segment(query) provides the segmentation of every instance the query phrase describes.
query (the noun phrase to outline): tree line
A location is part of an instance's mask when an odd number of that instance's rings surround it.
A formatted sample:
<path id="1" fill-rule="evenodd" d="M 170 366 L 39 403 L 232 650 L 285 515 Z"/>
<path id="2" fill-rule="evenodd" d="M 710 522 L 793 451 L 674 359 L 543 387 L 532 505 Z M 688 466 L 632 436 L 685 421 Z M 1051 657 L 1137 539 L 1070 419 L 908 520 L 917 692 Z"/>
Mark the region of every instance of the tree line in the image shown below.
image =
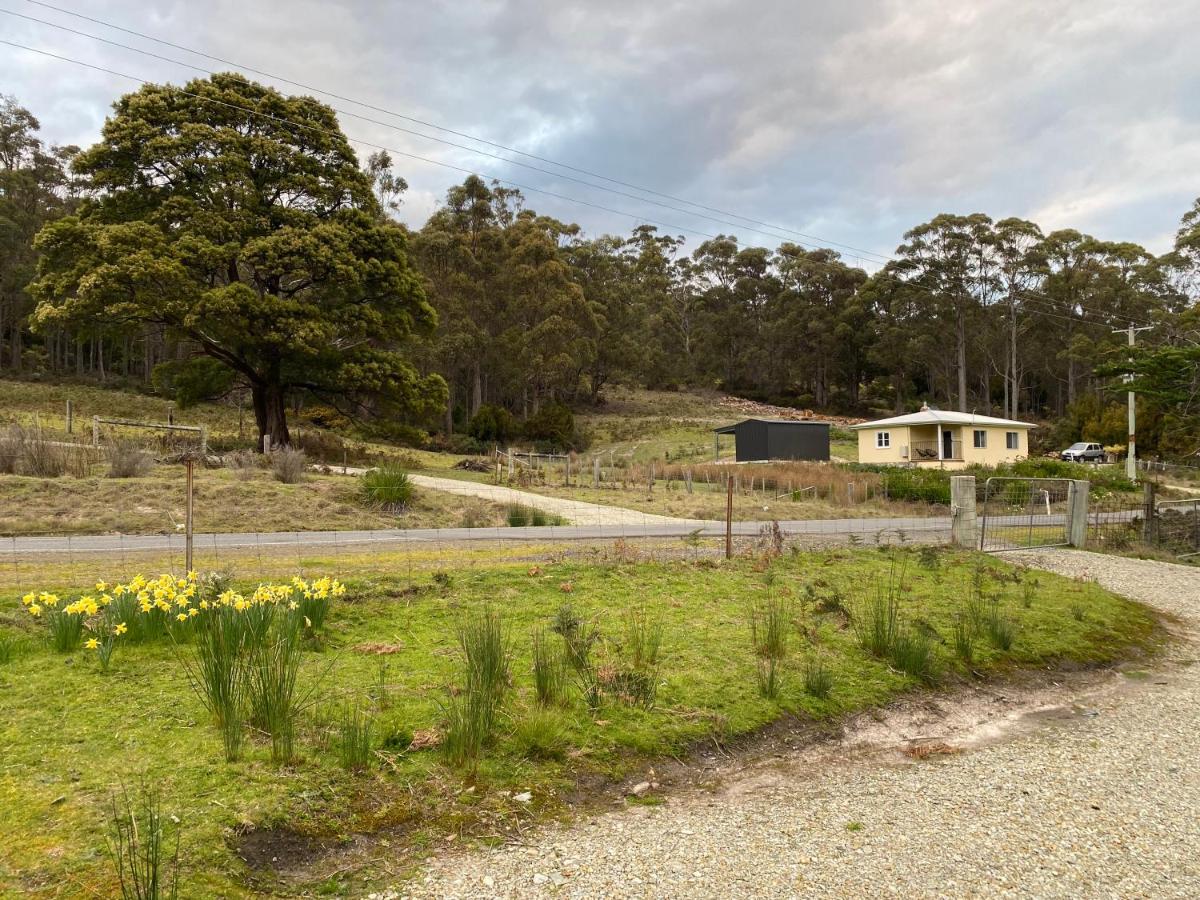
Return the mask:
<path id="1" fill-rule="evenodd" d="M 288 410 L 317 406 L 402 438 L 435 431 L 447 442 L 464 433 L 492 439 L 523 427 L 564 440 L 563 410 L 602 402 L 604 386 L 618 381 L 662 389 L 703 386 L 792 406 L 849 413 L 902 412 L 923 402 L 1013 418 L 1058 419 L 1064 436 L 1123 442 L 1124 421 L 1117 393 L 1130 376 L 1145 398 L 1143 446 L 1178 455 L 1200 448 L 1196 423 L 1200 200 L 1183 217 L 1173 249 L 1159 257 L 1140 246 L 1012 218 L 943 214 L 912 228 L 885 264 L 870 274 L 832 250 L 783 241 L 769 249 L 722 234 L 695 245 L 645 224 L 624 235 L 588 236 L 578 225 L 538 214 L 519 191 L 472 176 L 448 191 L 444 204 L 417 230 L 395 221 L 407 184 L 384 152 L 359 161 L 329 108 L 312 98 L 288 97 L 231 73 L 173 88 L 151 85 L 118 99 L 96 145 L 86 150 L 44 147 L 36 118 L 11 98 L 0 105 L 0 372 L 146 381 L 184 401 L 243 393 L 251 399 L 261 435 L 286 444 Z M 1150 324 L 1131 353 L 1121 328 Z"/>

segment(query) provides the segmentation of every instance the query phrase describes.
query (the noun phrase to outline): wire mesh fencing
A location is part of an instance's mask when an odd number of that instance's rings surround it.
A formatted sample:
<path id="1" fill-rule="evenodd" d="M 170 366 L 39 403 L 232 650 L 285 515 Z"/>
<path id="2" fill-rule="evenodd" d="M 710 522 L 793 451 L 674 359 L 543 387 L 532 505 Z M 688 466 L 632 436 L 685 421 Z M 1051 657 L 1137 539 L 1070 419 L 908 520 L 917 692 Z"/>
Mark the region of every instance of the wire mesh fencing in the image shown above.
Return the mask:
<path id="1" fill-rule="evenodd" d="M 1075 489 L 1070 479 L 994 477 L 976 483 L 977 505 L 980 541 L 980 549 L 991 552 L 1038 547 L 1067 546 L 1070 542 L 1070 502 Z"/>

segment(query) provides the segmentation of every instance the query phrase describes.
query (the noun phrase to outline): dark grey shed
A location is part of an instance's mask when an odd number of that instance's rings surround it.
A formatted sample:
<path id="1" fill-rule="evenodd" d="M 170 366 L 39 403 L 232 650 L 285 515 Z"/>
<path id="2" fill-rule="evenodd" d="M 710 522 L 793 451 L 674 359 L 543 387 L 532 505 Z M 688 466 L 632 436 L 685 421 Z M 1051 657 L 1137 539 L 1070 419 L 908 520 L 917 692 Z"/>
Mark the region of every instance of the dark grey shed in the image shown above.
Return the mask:
<path id="1" fill-rule="evenodd" d="M 781 419 L 751 418 L 735 424 L 714 429 L 714 459 L 718 455 L 719 435 L 734 434 L 736 461 L 795 460 L 828 461 L 830 457 L 830 424 L 825 422 Z"/>

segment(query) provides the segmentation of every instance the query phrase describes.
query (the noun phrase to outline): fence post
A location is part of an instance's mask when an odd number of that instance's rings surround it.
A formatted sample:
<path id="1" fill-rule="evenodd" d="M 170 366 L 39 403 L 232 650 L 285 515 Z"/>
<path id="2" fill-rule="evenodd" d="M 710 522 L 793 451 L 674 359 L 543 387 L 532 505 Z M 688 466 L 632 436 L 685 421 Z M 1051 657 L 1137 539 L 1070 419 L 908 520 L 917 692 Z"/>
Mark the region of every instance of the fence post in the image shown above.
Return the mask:
<path id="1" fill-rule="evenodd" d="M 974 476 L 952 476 L 950 480 L 951 496 L 951 543 L 957 547 L 976 548 L 978 544 L 978 535 L 976 511 L 976 489 Z"/>
<path id="2" fill-rule="evenodd" d="M 1088 500 L 1089 498 L 1090 484 L 1089 480 L 1071 480 L 1069 492 L 1068 527 L 1068 542 L 1071 547 L 1082 548 L 1086 545 L 1087 533 Z"/>
<path id="3" fill-rule="evenodd" d="M 1157 544 L 1157 538 L 1155 526 L 1156 507 L 1155 498 L 1157 483 L 1146 478 L 1143 482 L 1143 508 L 1142 512 L 1143 524 L 1143 531 L 1142 540 L 1148 547 Z"/>
<path id="4" fill-rule="evenodd" d="M 726 515 L 725 554 L 726 559 L 731 559 L 733 555 L 732 524 L 733 514 L 733 505 L 734 483 L 733 479 L 727 478 Z"/>
<path id="5" fill-rule="evenodd" d="M 600 465 L 599 456 L 593 458 L 593 487 L 598 488 L 600 480 Z"/>
<path id="6" fill-rule="evenodd" d="M 99 447 L 99 416 L 93 416 L 92 431 L 92 447 Z"/>
<path id="7" fill-rule="evenodd" d="M 185 530 L 185 570 L 190 573 L 193 569 L 193 478 L 194 460 L 189 456 L 186 460 L 186 507 Z"/>
<path id="8" fill-rule="evenodd" d="M 202 456 L 207 457 L 208 445 L 207 426 L 200 426 L 200 438 L 201 452 Z"/>
<path id="9" fill-rule="evenodd" d="M 66 432 L 68 435 L 73 434 L 73 402 L 69 398 L 66 402 Z"/>

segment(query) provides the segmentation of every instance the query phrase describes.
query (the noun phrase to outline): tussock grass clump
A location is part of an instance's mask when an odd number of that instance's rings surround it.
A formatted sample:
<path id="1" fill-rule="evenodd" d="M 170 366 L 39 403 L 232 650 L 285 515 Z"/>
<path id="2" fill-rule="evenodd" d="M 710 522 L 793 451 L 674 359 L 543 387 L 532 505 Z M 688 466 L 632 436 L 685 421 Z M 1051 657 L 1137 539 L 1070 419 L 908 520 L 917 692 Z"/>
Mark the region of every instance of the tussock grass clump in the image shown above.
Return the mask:
<path id="1" fill-rule="evenodd" d="M 804 683 L 804 688 L 807 693 L 819 699 L 827 699 L 831 694 L 834 680 L 832 673 L 825 663 L 823 659 L 818 656 L 810 656 L 805 664 Z"/>
<path id="2" fill-rule="evenodd" d="M 509 527 L 540 527 L 562 525 L 565 521 L 562 517 L 549 513 L 537 508 L 514 504 L 510 504 L 505 509 L 505 519 Z"/>
<path id="3" fill-rule="evenodd" d="M 50 478 L 57 478 L 67 473 L 69 448 L 45 438 L 41 431 L 35 431 L 24 433 L 22 445 L 21 466 L 22 473 L 35 477 Z"/>
<path id="4" fill-rule="evenodd" d="M 242 658 L 247 639 L 246 618 L 228 606 L 212 610 L 205 627 L 197 635 L 190 654 L 180 657 L 191 686 L 215 720 L 221 732 L 226 761 L 233 762 L 240 757 L 243 739 L 244 707 L 246 696 L 246 661 Z"/>
<path id="5" fill-rule="evenodd" d="M 148 474 L 153 467 L 154 461 L 152 456 L 132 440 L 118 439 L 108 446 L 108 469 L 107 476 L 111 478 L 129 478 L 140 477 Z"/>
<path id="6" fill-rule="evenodd" d="M 631 609 L 627 616 L 626 641 L 626 650 L 635 669 L 649 669 L 657 666 L 662 645 L 663 629 L 661 622 L 649 618 L 645 608 Z"/>
<path id="7" fill-rule="evenodd" d="M 81 643 L 85 621 L 85 617 L 81 613 L 58 607 L 48 607 L 44 613 L 48 630 L 48 635 L 51 646 L 59 653 L 69 653 L 78 649 Z"/>
<path id="8" fill-rule="evenodd" d="M 535 708 L 516 721 L 510 740 L 515 752 L 523 758 L 531 760 L 565 760 L 569 744 L 566 726 L 560 714 L 549 709 Z"/>
<path id="9" fill-rule="evenodd" d="M 939 667 L 934 643 L 928 633 L 909 627 L 898 634 L 891 648 L 890 656 L 892 663 L 897 669 L 926 683 L 932 683 L 936 681 L 939 671 Z"/>
<path id="10" fill-rule="evenodd" d="M 245 450 L 229 452 L 224 458 L 224 462 L 227 467 L 235 471 L 239 479 L 244 481 L 252 478 L 256 471 L 261 470 L 263 463 L 263 458 L 261 454 Z"/>
<path id="11" fill-rule="evenodd" d="M 352 704 L 343 709 L 338 723 L 337 738 L 337 746 L 339 762 L 347 771 L 360 772 L 368 768 L 372 754 L 374 725 L 370 716 L 366 714 L 360 705 Z"/>
<path id="12" fill-rule="evenodd" d="M 955 620 L 953 632 L 953 644 L 956 657 L 969 666 L 974 660 L 974 648 L 977 630 L 977 625 L 970 615 L 966 613 L 960 613 Z"/>
<path id="13" fill-rule="evenodd" d="M 596 670 L 595 677 L 601 695 L 610 697 L 623 705 L 651 709 L 656 701 L 658 681 L 656 669 L 643 670 L 623 665 L 603 665 Z"/>
<path id="14" fill-rule="evenodd" d="M 992 646 L 1007 653 L 1011 649 L 1017 634 L 1017 628 L 1016 623 L 1006 615 L 1001 607 L 999 597 L 977 604 L 975 614 L 978 626 L 987 637 Z"/>
<path id="15" fill-rule="evenodd" d="M 415 495 L 415 486 L 406 471 L 394 464 L 389 464 L 367 471 L 361 476 L 360 491 L 365 503 L 386 510 L 395 512 L 403 509 L 411 503 Z"/>
<path id="16" fill-rule="evenodd" d="M 24 644 L 17 636 L 7 632 L 0 632 L 0 665 L 11 663 L 15 659 L 19 656 L 24 649 Z"/>
<path id="17" fill-rule="evenodd" d="M 756 662 L 755 675 L 759 691 L 764 698 L 775 699 L 779 696 L 783 682 L 783 661 L 775 657 L 759 657 Z"/>
<path id="18" fill-rule="evenodd" d="M 249 660 L 247 686 L 251 723 L 270 735 L 273 761 L 282 764 L 290 763 L 294 756 L 295 725 L 304 699 L 296 690 L 302 651 L 298 619 L 292 615 L 280 615 L 277 627 L 273 627 Z"/>
<path id="19" fill-rule="evenodd" d="M 539 706 L 548 707 L 564 703 L 566 699 L 568 679 L 567 666 L 563 652 L 549 640 L 545 632 L 539 629 L 534 632 L 532 644 L 533 672 L 536 700 Z"/>
<path id="20" fill-rule="evenodd" d="M 755 653 L 761 657 L 781 660 L 786 657 L 788 649 L 788 640 L 794 613 L 793 604 L 786 599 L 769 593 L 765 599 L 752 605 L 750 612 L 751 636 Z"/>
<path id="21" fill-rule="evenodd" d="M 25 436 L 23 429 L 16 425 L 11 425 L 0 431 L 0 474 L 19 474 L 22 457 L 24 452 Z"/>
<path id="22" fill-rule="evenodd" d="M 890 655 L 899 635 L 899 590 L 894 579 L 889 579 L 887 585 L 876 584 L 871 595 L 857 609 L 853 618 L 854 629 L 860 645 L 866 652 L 878 658 L 886 658 Z"/>
<path id="23" fill-rule="evenodd" d="M 298 484 L 304 480 L 308 464 L 308 459 L 304 451 L 289 447 L 284 447 L 274 451 L 270 455 L 270 464 L 273 477 L 278 481 L 285 484 Z"/>
<path id="24" fill-rule="evenodd" d="M 464 660 L 464 686 L 460 696 L 451 695 L 445 708 L 447 724 L 442 746 L 446 758 L 452 765 L 474 769 L 484 746 L 494 733 L 499 711 L 509 686 L 512 650 L 507 639 L 500 614 L 491 608 L 486 607 L 463 620 L 458 629 L 458 639 Z"/>
<path id="25" fill-rule="evenodd" d="M 177 821 L 163 813 L 158 788 L 143 784 L 132 797 L 126 788 L 113 798 L 107 841 L 109 854 L 116 872 L 122 900 L 160 900 L 178 897 L 178 882 L 180 831 Z"/>

